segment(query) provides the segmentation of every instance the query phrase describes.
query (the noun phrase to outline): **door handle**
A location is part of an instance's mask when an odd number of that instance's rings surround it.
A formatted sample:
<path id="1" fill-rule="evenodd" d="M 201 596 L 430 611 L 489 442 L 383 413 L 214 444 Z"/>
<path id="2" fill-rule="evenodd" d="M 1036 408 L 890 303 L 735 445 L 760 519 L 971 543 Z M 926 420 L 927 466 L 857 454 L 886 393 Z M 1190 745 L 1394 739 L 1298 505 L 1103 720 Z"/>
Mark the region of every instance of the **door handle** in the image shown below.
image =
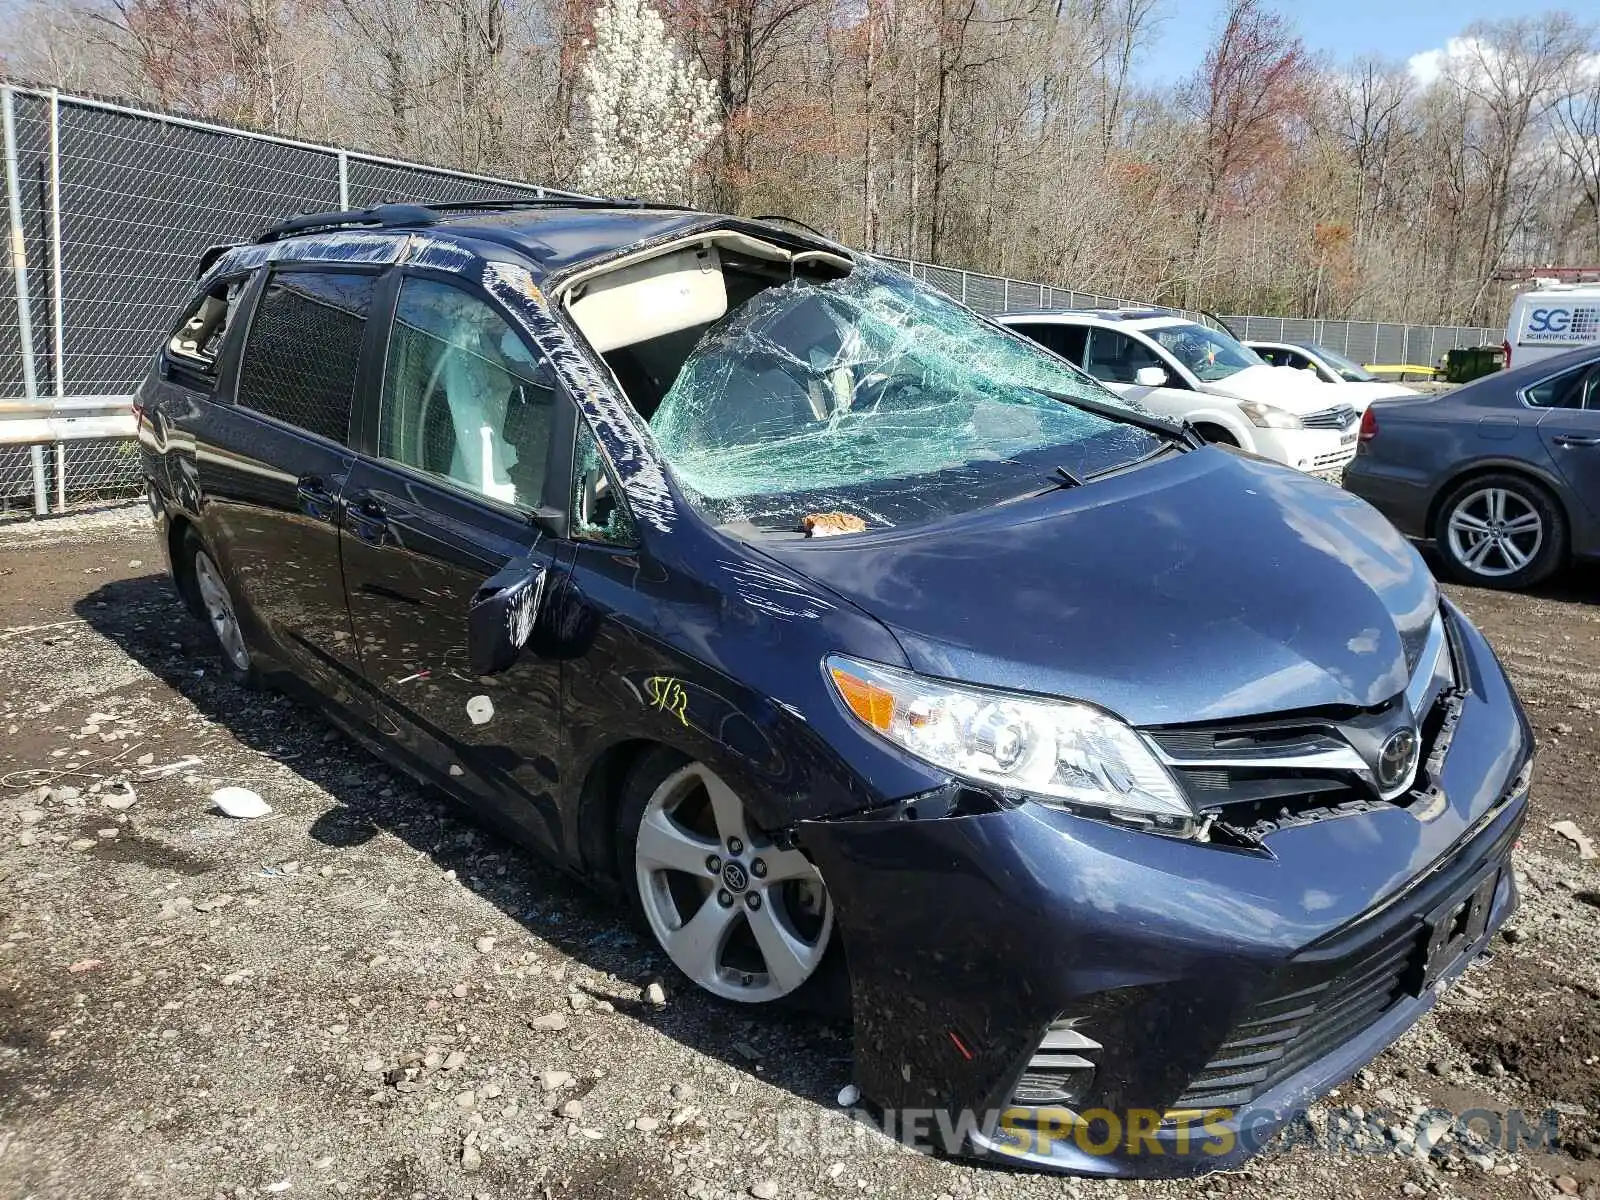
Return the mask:
<path id="1" fill-rule="evenodd" d="M 1600 446 L 1600 435 L 1575 435 L 1564 434 L 1555 436 L 1553 440 L 1556 445 L 1572 448 L 1579 448 Z"/>
<path id="2" fill-rule="evenodd" d="M 303 510 L 309 515 L 321 520 L 332 521 L 336 501 L 334 494 L 320 476 L 308 475 L 298 478 L 296 485 L 296 492 Z"/>
<path id="3" fill-rule="evenodd" d="M 347 514 L 349 519 L 348 528 L 360 540 L 372 546 L 381 546 L 390 540 L 391 528 L 389 521 L 390 515 L 388 508 L 379 500 L 370 494 L 363 494 L 356 497 L 348 506 Z"/>

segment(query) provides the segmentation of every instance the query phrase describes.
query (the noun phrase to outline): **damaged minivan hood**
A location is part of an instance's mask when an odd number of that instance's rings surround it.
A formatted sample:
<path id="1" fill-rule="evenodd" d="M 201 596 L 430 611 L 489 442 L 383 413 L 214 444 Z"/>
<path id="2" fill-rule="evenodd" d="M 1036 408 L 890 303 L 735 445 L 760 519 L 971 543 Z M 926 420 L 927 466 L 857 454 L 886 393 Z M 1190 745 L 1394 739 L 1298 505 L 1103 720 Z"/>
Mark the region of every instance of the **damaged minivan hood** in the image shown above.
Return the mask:
<path id="1" fill-rule="evenodd" d="M 1320 707 L 1378 705 L 1403 691 L 1439 603 L 1436 587 L 1421 557 L 1374 509 L 1349 494 L 1286 467 L 1208 448 L 1090 484 L 920 528 L 818 540 L 761 543 L 761 548 L 873 614 L 894 632 L 914 669 L 929 675 L 1097 703 L 1136 725 L 1172 724 Z"/>

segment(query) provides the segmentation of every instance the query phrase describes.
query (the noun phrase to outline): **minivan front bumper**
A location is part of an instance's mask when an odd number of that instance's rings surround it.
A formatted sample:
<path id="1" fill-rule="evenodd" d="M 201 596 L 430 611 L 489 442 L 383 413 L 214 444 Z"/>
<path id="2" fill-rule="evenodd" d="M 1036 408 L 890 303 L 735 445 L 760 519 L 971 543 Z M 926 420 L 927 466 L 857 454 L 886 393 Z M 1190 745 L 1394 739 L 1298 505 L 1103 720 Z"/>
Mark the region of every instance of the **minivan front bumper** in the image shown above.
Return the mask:
<path id="1" fill-rule="evenodd" d="M 1370 1060 L 1432 1005 L 1440 989 L 1478 955 L 1517 902 L 1508 856 L 1526 812 L 1531 733 L 1511 687 L 1482 636 L 1450 612 L 1467 694 L 1429 805 L 1386 806 L 1280 828 L 1259 852 L 1163 838 L 1031 804 L 933 820 L 874 816 L 803 823 L 798 832 L 829 884 L 851 971 L 854 996 L 856 1081 L 888 1129 L 945 1149 L 990 1156 L 1033 1168 L 1112 1176 L 1187 1175 L 1228 1167 L 1256 1150 L 1304 1105 Z M 1073 1028 L 1087 1039 L 1091 1083 L 1069 1105 L 1019 1105 L 1016 1090 L 1050 1029 Z"/>

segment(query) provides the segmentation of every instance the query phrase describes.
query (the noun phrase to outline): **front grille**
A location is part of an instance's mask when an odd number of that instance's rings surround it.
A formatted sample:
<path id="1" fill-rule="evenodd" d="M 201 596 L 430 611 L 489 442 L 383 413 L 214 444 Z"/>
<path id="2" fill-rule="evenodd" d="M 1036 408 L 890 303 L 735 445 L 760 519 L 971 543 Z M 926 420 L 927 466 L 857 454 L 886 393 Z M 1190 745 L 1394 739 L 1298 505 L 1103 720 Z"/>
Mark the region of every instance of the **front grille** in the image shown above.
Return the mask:
<path id="1" fill-rule="evenodd" d="M 1386 1013 L 1421 989 L 1429 931 L 1422 916 L 1476 875 L 1483 864 L 1506 863 L 1524 817 L 1519 816 L 1495 836 L 1486 830 L 1466 841 L 1448 861 L 1399 898 L 1389 902 L 1348 929 L 1302 951 L 1279 974 L 1267 995 L 1250 1008 L 1171 1108 L 1175 1109 L 1237 1108 L 1249 1104 L 1375 1024 Z M 1507 792 L 1508 798 L 1517 794 L 1520 783 Z"/>
<path id="2" fill-rule="evenodd" d="M 1313 472 L 1320 472 L 1341 468 L 1353 459 L 1356 453 L 1356 445 L 1353 443 L 1336 451 L 1315 456 L 1311 462 L 1311 466 L 1307 469 Z"/>
<path id="3" fill-rule="evenodd" d="M 1355 408 L 1347 404 L 1341 404 L 1303 416 L 1302 423 L 1307 428 L 1335 429 L 1342 430 L 1347 428 L 1357 420 Z"/>

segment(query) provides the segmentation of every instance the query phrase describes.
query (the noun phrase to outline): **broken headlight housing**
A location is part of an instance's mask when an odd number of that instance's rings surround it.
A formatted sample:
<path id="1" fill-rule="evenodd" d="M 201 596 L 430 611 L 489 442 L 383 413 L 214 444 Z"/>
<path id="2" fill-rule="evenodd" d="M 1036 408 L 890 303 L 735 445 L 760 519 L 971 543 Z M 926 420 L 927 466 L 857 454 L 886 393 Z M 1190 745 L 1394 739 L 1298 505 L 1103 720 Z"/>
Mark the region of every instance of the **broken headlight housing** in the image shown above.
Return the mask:
<path id="1" fill-rule="evenodd" d="M 1087 705 L 938 680 L 842 656 L 830 656 L 825 663 L 827 675 L 848 711 L 878 734 L 918 758 L 969 781 L 1023 794 L 1038 802 L 1094 816 L 1111 818 L 1174 836 L 1194 836 L 1198 818 L 1179 786 L 1133 729 L 1111 715 Z"/>

